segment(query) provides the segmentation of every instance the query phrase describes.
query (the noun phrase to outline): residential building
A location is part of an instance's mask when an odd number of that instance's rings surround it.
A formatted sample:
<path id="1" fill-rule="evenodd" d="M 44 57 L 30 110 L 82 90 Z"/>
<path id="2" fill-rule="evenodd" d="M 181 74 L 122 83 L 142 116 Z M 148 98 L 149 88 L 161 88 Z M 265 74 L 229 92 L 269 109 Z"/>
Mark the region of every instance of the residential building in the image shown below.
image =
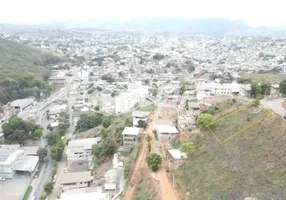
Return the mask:
<path id="1" fill-rule="evenodd" d="M 135 104 L 139 102 L 139 98 L 138 93 L 134 92 L 126 92 L 121 94 L 115 98 L 115 113 L 117 114 L 124 113 L 128 111 L 135 106 Z"/>
<path id="2" fill-rule="evenodd" d="M 67 159 L 69 164 L 75 161 L 84 160 L 92 161 L 91 160 L 92 149 L 93 145 L 98 144 L 101 140 L 100 136 L 95 138 L 90 138 L 73 140 L 69 141 L 66 153 L 67 155 Z"/>
<path id="3" fill-rule="evenodd" d="M 132 112 L 133 122 L 133 127 L 137 127 L 138 125 L 138 121 L 143 120 L 145 122 L 147 121 L 150 114 L 150 112 L 144 111 L 134 111 Z"/>
<path id="4" fill-rule="evenodd" d="M 123 147 L 131 148 L 135 146 L 140 138 L 140 128 L 132 127 L 125 127 L 122 133 L 123 139 Z"/>
<path id="5" fill-rule="evenodd" d="M 80 172 L 64 173 L 61 178 L 61 187 L 63 191 L 71 190 L 76 189 L 89 187 L 92 181 L 91 172 L 89 171 L 83 171 L 85 172 Z"/>
<path id="6" fill-rule="evenodd" d="M 182 152 L 178 149 L 171 149 L 169 150 L 168 151 L 168 152 L 170 156 L 170 161 L 173 163 L 181 163 L 184 159 L 188 158 L 187 157 L 186 153 Z"/>

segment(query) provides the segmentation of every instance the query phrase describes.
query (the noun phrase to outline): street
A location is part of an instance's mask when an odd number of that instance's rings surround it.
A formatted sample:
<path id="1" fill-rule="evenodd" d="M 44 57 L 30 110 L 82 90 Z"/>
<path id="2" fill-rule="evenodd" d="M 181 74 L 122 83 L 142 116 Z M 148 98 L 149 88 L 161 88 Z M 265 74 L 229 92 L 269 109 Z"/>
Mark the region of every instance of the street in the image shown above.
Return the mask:
<path id="1" fill-rule="evenodd" d="M 276 113 L 282 117 L 285 115 L 286 111 L 282 106 L 281 103 L 285 101 L 285 99 L 283 98 L 279 99 L 269 100 L 261 100 L 261 105 L 262 105 L 267 108 L 271 109 Z"/>

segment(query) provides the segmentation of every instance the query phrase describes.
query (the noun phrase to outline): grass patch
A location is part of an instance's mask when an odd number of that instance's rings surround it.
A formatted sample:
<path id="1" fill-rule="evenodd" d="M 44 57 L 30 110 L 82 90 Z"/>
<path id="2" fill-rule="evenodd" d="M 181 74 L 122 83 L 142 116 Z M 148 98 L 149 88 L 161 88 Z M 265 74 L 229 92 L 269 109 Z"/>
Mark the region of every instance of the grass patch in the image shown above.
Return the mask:
<path id="1" fill-rule="evenodd" d="M 141 145 L 141 143 L 138 143 L 132 150 L 131 154 L 129 155 L 128 160 L 124 166 L 124 178 L 127 180 L 129 180 L 129 175 L 136 159 L 140 151 Z"/>
<path id="2" fill-rule="evenodd" d="M 274 84 L 278 84 L 283 80 L 285 79 L 285 75 L 281 74 L 254 74 L 249 77 L 251 81 L 259 83 L 261 82 L 266 83 L 268 82 Z"/>
<path id="3" fill-rule="evenodd" d="M 136 109 L 136 110 L 141 111 L 147 111 L 151 112 L 155 110 L 156 108 L 157 107 L 153 104 L 149 104 L 151 105 L 143 106 L 138 106 Z"/>
<path id="4" fill-rule="evenodd" d="M 255 104 L 252 104 L 245 107 L 240 108 L 235 111 L 231 113 L 221 117 L 209 126 L 210 129 L 220 142 L 226 141 L 227 140 L 231 137 L 248 127 L 262 119 L 269 114 L 267 111 L 254 105 Z"/>
<path id="5" fill-rule="evenodd" d="M 286 130 L 285 120 L 276 116 L 272 116 L 257 124 L 233 138 L 225 143 L 219 144 L 209 131 L 202 131 L 202 133 L 194 136 L 191 140 L 195 145 L 195 150 L 189 155 L 185 163 L 176 172 L 177 185 L 181 189 L 183 194 L 190 194 L 185 196 L 184 200 L 240 200 L 250 196 L 260 199 L 276 199 L 281 200 L 286 199 L 286 155 L 285 150 L 286 138 L 285 134 Z M 233 120 L 230 126 L 235 127 L 240 126 L 240 121 Z M 217 132 L 225 131 L 222 127 Z M 228 130 L 234 133 L 234 130 Z"/>
<path id="6" fill-rule="evenodd" d="M 180 140 L 175 139 L 171 139 L 170 144 L 171 142 L 171 146 L 175 149 L 179 149 L 181 145 L 181 144 Z"/>
<path id="7" fill-rule="evenodd" d="M 30 195 L 32 191 L 32 187 L 30 185 L 27 189 L 23 198 L 23 200 L 29 200 Z"/>
<path id="8" fill-rule="evenodd" d="M 147 168 L 143 168 L 141 173 L 139 182 L 136 188 L 135 195 L 134 195 L 135 197 L 131 200 L 158 200 L 158 188 L 156 187 L 158 184 L 156 181 L 151 178 L 148 174 L 148 170 Z"/>

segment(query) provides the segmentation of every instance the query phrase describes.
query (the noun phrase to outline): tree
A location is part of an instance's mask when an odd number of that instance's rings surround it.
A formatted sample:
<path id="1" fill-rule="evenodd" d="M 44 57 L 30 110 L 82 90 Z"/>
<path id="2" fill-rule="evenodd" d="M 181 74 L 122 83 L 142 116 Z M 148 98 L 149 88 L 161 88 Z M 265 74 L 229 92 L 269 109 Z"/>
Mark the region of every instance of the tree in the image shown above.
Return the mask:
<path id="1" fill-rule="evenodd" d="M 282 80 L 279 85 L 280 94 L 281 93 L 284 95 L 286 95 L 286 80 Z"/>
<path id="2" fill-rule="evenodd" d="M 200 114 L 197 119 L 196 123 L 197 127 L 202 128 L 208 127 L 208 125 L 210 125 L 214 120 L 213 121 L 213 116 L 210 114 Z"/>
<path id="3" fill-rule="evenodd" d="M 155 97 L 156 97 L 158 93 L 158 89 L 153 89 L 152 92 L 152 96 Z"/>
<path id="4" fill-rule="evenodd" d="M 95 110 L 98 111 L 100 110 L 100 108 L 98 104 L 96 107 L 95 105 Z"/>
<path id="5" fill-rule="evenodd" d="M 115 141 L 108 138 L 105 138 L 102 142 L 93 146 L 92 150 L 94 157 L 94 162 L 97 164 L 101 164 L 105 159 L 113 156 L 113 155 L 116 151 L 116 145 Z"/>
<path id="6" fill-rule="evenodd" d="M 77 123 L 76 127 L 76 131 L 81 132 L 88 130 L 92 128 L 96 127 L 101 124 L 104 116 L 102 113 L 95 112 L 95 113 L 90 114 L 81 116 L 78 122 Z"/>
<path id="7" fill-rule="evenodd" d="M 16 116 L 11 116 L 13 117 L 9 118 L 8 122 L 2 125 L 2 128 L 5 139 L 6 139 L 12 142 L 17 142 L 21 144 L 24 144 L 27 139 L 29 138 L 29 134 L 31 130 L 31 128 L 28 123 L 27 123 L 22 119 Z"/>
<path id="8" fill-rule="evenodd" d="M 256 83 L 252 83 L 251 85 L 251 89 L 250 93 L 251 97 L 258 98 L 260 98 L 261 93 L 261 89 L 260 85 Z"/>
<path id="9" fill-rule="evenodd" d="M 260 103 L 259 99 L 257 99 L 253 101 L 253 104 L 257 106 L 261 104 Z"/>
<path id="10" fill-rule="evenodd" d="M 153 154 L 149 154 L 146 159 L 148 165 L 151 166 L 152 171 L 157 171 L 158 169 L 158 164 L 159 166 L 162 162 L 162 157 L 159 155 L 155 153 L 151 153 Z"/>
<path id="11" fill-rule="evenodd" d="M 69 118 L 69 114 L 66 112 L 61 112 L 59 116 L 58 122 L 59 120 L 59 124 L 57 128 L 57 129 L 60 135 L 64 135 L 69 127 L 70 127 Z"/>
<path id="12" fill-rule="evenodd" d="M 44 158 L 47 156 L 47 152 L 48 153 L 46 148 L 39 148 L 38 152 L 37 153 L 37 154 L 39 157 L 40 162 L 43 162 Z"/>
<path id="13" fill-rule="evenodd" d="M 58 133 L 54 132 L 51 132 L 46 136 L 48 144 L 51 146 L 56 144 L 60 142 L 61 141 L 61 137 Z"/>
<path id="14" fill-rule="evenodd" d="M 37 129 L 33 131 L 32 130 L 31 137 L 34 138 L 39 139 L 42 135 L 43 131 L 40 127 L 39 129 Z"/>
<path id="15" fill-rule="evenodd" d="M 141 128 L 145 128 L 146 124 L 146 121 L 141 119 L 138 121 L 138 123 L 137 127 Z"/>
<path id="16" fill-rule="evenodd" d="M 60 161 L 62 157 L 62 156 L 65 146 L 62 142 L 63 141 L 61 141 L 57 143 L 51 147 L 50 154 L 52 159 L 56 161 Z"/>
<path id="17" fill-rule="evenodd" d="M 186 90 L 185 84 L 186 83 L 182 82 L 180 87 L 180 91 L 179 94 L 182 95 L 183 95 Z"/>
<path id="18" fill-rule="evenodd" d="M 51 183 L 47 183 L 44 187 L 44 190 L 48 196 L 52 191 L 54 186 L 53 187 L 53 183 L 49 182 Z"/>
<path id="19" fill-rule="evenodd" d="M 264 83 L 260 85 L 261 89 L 261 94 L 264 95 L 270 95 L 271 85 L 270 83 Z"/>
<path id="20" fill-rule="evenodd" d="M 131 118 L 127 118 L 125 121 L 125 127 L 132 127 L 133 126 L 133 122 L 132 122 Z"/>
<path id="21" fill-rule="evenodd" d="M 102 121 L 102 125 L 104 128 L 108 128 L 110 126 L 112 121 L 111 117 L 107 116 L 105 116 Z"/>
<path id="22" fill-rule="evenodd" d="M 193 142 L 187 142 L 183 143 L 180 149 L 182 152 L 189 153 L 193 151 L 195 147 Z"/>

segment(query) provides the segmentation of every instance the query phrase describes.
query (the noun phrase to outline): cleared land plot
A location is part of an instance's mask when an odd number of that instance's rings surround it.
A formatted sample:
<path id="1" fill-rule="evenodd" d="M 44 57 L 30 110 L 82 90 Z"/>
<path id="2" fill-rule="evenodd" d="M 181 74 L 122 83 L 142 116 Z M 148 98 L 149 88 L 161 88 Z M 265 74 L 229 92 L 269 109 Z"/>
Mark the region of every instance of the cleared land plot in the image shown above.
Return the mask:
<path id="1" fill-rule="evenodd" d="M 261 122 L 269 116 L 270 116 L 270 113 L 266 110 L 261 107 L 255 105 L 255 104 L 251 104 L 240 108 L 233 112 L 220 118 L 209 125 L 209 129 L 218 141 L 220 143 L 226 142 L 228 140 L 246 130 L 257 123 Z"/>

